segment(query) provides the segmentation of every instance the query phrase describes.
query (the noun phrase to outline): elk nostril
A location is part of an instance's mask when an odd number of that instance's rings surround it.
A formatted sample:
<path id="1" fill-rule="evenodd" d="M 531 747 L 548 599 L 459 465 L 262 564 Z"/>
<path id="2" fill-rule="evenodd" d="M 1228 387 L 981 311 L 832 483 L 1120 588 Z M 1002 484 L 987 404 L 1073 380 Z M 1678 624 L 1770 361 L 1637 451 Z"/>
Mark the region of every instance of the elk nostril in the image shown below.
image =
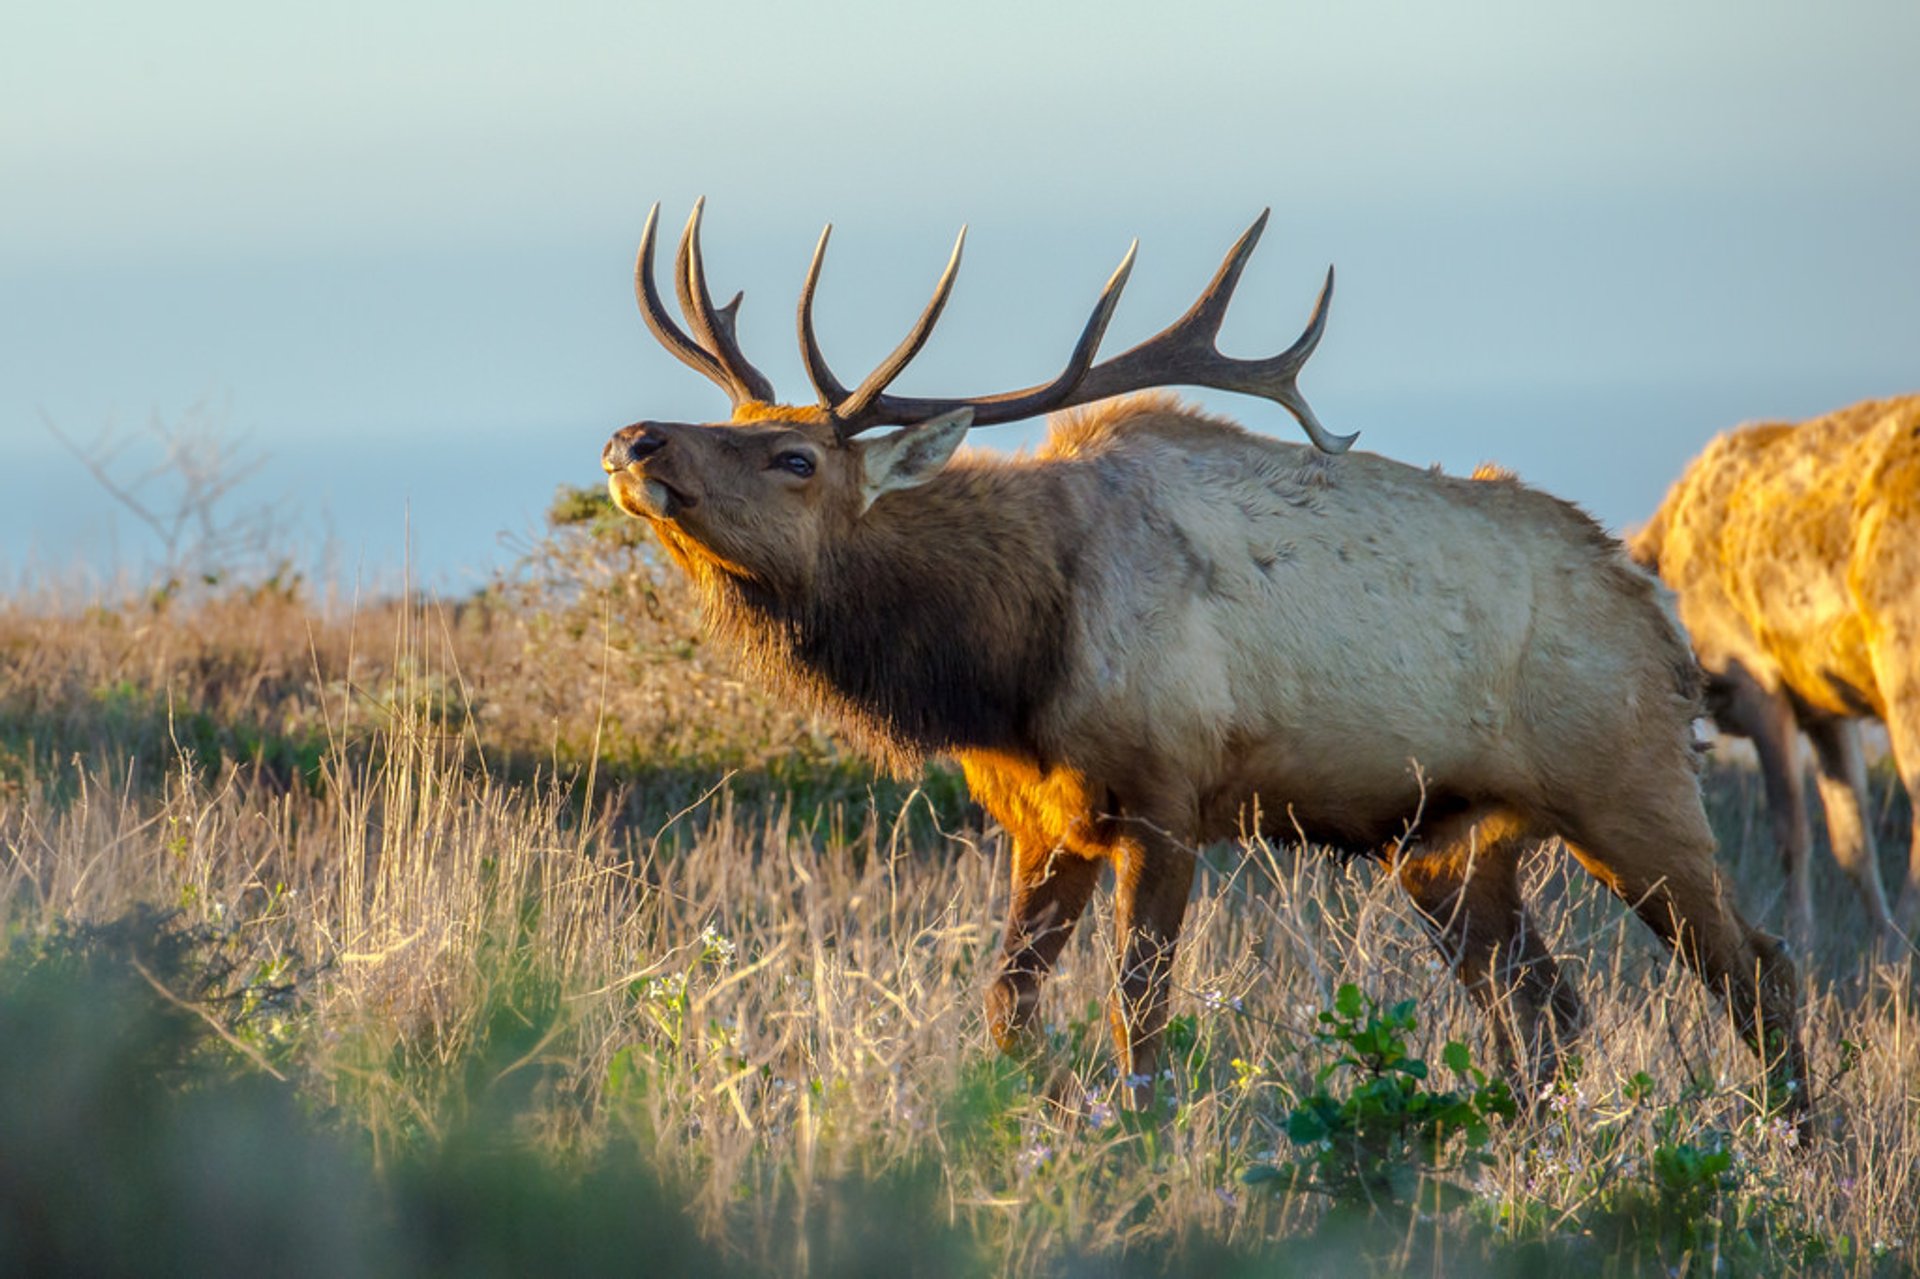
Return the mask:
<path id="1" fill-rule="evenodd" d="M 666 441 L 664 436 L 642 430 L 635 433 L 624 431 L 613 436 L 604 447 L 602 458 L 603 468 L 610 473 L 624 469 L 631 464 L 663 447 Z"/>

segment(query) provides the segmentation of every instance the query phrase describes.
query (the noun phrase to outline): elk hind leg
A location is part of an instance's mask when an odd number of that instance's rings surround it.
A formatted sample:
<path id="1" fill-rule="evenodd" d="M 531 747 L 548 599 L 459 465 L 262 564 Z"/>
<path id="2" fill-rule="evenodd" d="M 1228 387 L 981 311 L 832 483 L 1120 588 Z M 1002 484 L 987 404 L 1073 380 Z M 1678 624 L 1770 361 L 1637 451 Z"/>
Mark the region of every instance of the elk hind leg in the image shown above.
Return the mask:
<path id="1" fill-rule="evenodd" d="M 1604 807 L 1569 825 L 1566 841 L 1576 858 L 1624 902 L 1725 1003 L 1745 1041 L 1761 1061 L 1768 1081 L 1769 1103 L 1798 1118 L 1810 1110 L 1810 1078 L 1798 1028 L 1799 990 L 1793 963 L 1779 941 L 1748 925 L 1729 899 L 1715 863 L 1715 845 L 1690 772 L 1669 781 L 1665 795 L 1655 779 L 1643 788 L 1622 790 L 1634 800 Z"/>
<path id="2" fill-rule="evenodd" d="M 1857 543 L 1848 577 L 1859 615 L 1868 627 L 1868 653 L 1894 762 L 1914 810 L 1906 875 L 1895 910 L 1896 921 L 1910 932 L 1920 925 L 1920 553 L 1920 510 L 1916 510 L 1915 497 L 1920 494 L 1920 448 L 1910 426 L 1906 443 L 1890 449 L 1877 481 L 1885 517 Z"/>
<path id="3" fill-rule="evenodd" d="M 1857 723 L 1847 720 L 1824 718 L 1809 722 L 1806 729 L 1815 749 L 1819 767 L 1818 780 L 1834 859 L 1853 880 L 1872 926 L 1885 938 L 1893 933 L 1894 925 L 1882 887 L 1876 849 L 1868 816 L 1869 807 L 1866 770 Z"/>
<path id="4" fill-rule="evenodd" d="M 1395 869 L 1433 943 L 1490 1022 L 1503 1067 L 1518 1089 L 1537 1099 L 1558 1074 L 1560 1050 L 1586 1026 L 1586 1011 L 1572 980 L 1561 972 L 1524 906 L 1519 887 L 1519 864 L 1532 840 L 1521 822 L 1501 813 L 1451 824 L 1401 856 Z"/>
<path id="5" fill-rule="evenodd" d="M 1909 858 L 1906 876 L 1893 916 L 1910 934 L 1920 927 L 1920 616 L 1915 616 L 1903 643 L 1889 642 L 1875 653 L 1876 672 L 1885 692 L 1887 707 L 1886 722 L 1894 762 L 1908 795 L 1912 813 Z"/>

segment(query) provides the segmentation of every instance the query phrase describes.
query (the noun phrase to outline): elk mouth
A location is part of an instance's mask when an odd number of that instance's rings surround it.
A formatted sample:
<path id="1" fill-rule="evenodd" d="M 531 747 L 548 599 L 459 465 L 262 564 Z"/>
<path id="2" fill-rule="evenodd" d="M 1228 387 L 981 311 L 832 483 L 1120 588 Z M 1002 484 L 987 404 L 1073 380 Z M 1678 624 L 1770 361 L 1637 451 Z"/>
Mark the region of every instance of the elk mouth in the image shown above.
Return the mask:
<path id="1" fill-rule="evenodd" d="M 659 520 L 672 520 L 682 512 L 697 505 L 697 500 L 652 475 L 637 475 L 631 470 L 621 470 L 610 473 L 608 481 L 610 494 L 616 506 L 631 516 Z"/>

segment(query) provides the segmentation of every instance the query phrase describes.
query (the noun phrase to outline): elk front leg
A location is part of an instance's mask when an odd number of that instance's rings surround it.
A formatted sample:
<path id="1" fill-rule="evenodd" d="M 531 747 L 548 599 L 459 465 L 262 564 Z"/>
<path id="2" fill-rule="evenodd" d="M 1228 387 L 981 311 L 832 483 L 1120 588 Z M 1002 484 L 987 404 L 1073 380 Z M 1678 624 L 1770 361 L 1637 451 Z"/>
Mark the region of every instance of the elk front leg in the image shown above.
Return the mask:
<path id="1" fill-rule="evenodd" d="M 987 993 L 986 1012 L 989 1028 L 999 1048 L 1010 1056 L 1031 1056 L 1035 1047 L 1031 1029 L 1037 1010 L 1040 986 L 1052 968 L 1089 899 L 1097 875 L 1098 863 L 1036 841 L 1014 838 L 1011 849 L 1012 888 L 1001 971 Z"/>
<path id="2" fill-rule="evenodd" d="M 1195 867 L 1195 855 L 1162 832 L 1142 826 L 1119 844 L 1114 858 L 1117 985 L 1110 1001 L 1110 1021 L 1122 1078 L 1122 1103 L 1139 1112 L 1152 1104 L 1160 1038 L 1168 1017 L 1173 960 Z"/>

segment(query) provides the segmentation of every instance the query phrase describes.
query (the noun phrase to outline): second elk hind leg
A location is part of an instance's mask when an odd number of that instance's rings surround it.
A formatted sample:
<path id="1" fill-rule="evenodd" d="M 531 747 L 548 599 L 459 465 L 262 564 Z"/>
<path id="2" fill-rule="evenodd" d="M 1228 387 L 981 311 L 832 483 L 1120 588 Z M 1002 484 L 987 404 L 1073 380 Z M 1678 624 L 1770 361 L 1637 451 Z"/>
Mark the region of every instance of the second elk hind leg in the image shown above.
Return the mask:
<path id="1" fill-rule="evenodd" d="M 1912 816 L 1907 870 L 1894 912 L 1895 919 L 1910 935 L 1920 928 L 1920 601 L 1908 600 L 1900 631 L 1877 647 L 1874 657 L 1888 704 L 1886 721 L 1894 762 L 1909 799 Z M 1920 591 L 1920 570 L 1913 573 L 1912 587 Z"/>
<path id="2" fill-rule="evenodd" d="M 1807 735 L 1814 746 L 1819 767 L 1818 778 L 1833 858 L 1854 882 L 1870 924 L 1882 937 L 1890 937 L 1895 929 L 1879 875 L 1877 850 L 1871 827 L 1866 769 L 1858 725 L 1852 720 L 1820 719 L 1808 722 Z"/>
<path id="3" fill-rule="evenodd" d="M 1724 731 L 1750 738 L 1758 755 L 1773 841 L 1788 880 L 1788 933 L 1799 946 L 1811 947 L 1815 932 L 1810 863 L 1811 833 L 1807 814 L 1803 776 L 1798 751 L 1800 728 L 1786 695 L 1765 689 L 1737 660 L 1722 674 L 1707 679 L 1707 697 L 1714 719 Z"/>
<path id="4" fill-rule="evenodd" d="M 1436 829 L 1429 838 L 1403 853 L 1395 868 L 1434 944 L 1491 1023 L 1499 1056 L 1514 1085 L 1537 1099 L 1558 1073 L 1560 1049 L 1585 1027 L 1586 1011 L 1571 979 L 1562 974 L 1525 907 L 1519 887 L 1519 864 L 1532 839 L 1520 823 L 1504 815 L 1482 815 Z"/>

